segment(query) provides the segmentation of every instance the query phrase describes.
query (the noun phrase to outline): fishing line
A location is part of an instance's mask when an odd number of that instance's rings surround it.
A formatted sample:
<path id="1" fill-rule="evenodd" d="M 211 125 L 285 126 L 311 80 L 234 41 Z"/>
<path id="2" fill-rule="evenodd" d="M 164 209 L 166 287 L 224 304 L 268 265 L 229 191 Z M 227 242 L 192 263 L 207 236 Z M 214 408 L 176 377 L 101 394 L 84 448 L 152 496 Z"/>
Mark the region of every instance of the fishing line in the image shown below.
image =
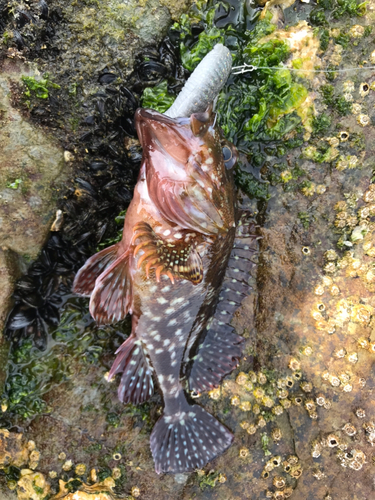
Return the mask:
<path id="1" fill-rule="evenodd" d="M 298 72 L 298 71 L 306 73 L 306 72 L 321 73 L 330 73 L 341 72 L 343 73 L 349 71 L 356 71 L 375 70 L 375 66 L 371 66 L 355 68 L 354 67 L 345 69 L 310 69 L 294 68 L 290 68 L 286 66 L 274 67 L 266 67 L 251 65 L 244 63 L 243 65 L 234 67 L 232 69 L 232 74 L 235 75 L 242 74 L 258 70 L 272 70 L 276 71 L 280 70 L 285 69 L 289 71 L 293 71 Z M 234 70 L 240 70 L 235 72 Z"/>

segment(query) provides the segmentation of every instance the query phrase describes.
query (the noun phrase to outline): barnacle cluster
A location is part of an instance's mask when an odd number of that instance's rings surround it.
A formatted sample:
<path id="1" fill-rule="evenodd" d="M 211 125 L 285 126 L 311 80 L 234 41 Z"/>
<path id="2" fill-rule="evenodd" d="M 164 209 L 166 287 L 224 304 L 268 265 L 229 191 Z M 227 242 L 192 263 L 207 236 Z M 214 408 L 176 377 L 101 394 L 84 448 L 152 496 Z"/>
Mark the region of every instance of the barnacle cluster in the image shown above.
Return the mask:
<path id="1" fill-rule="evenodd" d="M 303 469 L 297 456 L 295 455 L 289 455 L 283 459 L 280 455 L 276 456 L 272 456 L 266 463 L 262 471 L 261 476 L 264 479 L 272 478 L 272 484 L 275 491 L 267 490 L 266 497 L 276 499 L 276 498 L 280 499 L 289 498 L 292 494 L 295 487 L 295 480 L 300 478 L 303 472 Z"/>

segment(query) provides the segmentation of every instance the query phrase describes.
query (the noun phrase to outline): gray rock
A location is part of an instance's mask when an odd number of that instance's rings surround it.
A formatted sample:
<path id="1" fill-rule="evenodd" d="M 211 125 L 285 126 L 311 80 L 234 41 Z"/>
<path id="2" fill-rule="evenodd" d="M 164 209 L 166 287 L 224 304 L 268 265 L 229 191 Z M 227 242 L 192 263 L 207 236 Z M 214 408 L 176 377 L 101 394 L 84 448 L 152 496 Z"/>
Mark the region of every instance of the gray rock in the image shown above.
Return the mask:
<path id="1" fill-rule="evenodd" d="M 12 99 L 16 97 L 17 87 L 22 75 L 38 77 L 39 73 L 34 67 L 17 60 L 6 59 L 3 64 L 0 79 L 0 117 L 1 121 L 0 150 L 0 278 L 0 331 L 3 328 L 10 302 L 15 280 L 37 256 L 46 240 L 56 211 L 55 206 L 58 192 L 69 175 L 70 167 L 64 160 L 63 150 L 50 134 L 27 121 L 12 104 Z"/>

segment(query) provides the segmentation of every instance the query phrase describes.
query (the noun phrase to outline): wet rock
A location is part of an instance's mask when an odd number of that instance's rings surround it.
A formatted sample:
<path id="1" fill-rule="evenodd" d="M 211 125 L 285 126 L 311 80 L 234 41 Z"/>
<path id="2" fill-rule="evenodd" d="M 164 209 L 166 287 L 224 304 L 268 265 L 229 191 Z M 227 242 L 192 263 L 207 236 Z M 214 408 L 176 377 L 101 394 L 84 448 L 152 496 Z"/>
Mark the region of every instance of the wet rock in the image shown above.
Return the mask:
<path id="1" fill-rule="evenodd" d="M 0 310 L 0 330 L 2 330 L 9 307 L 10 297 L 13 291 L 15 280 L 37 256 L 46 240 L 54 217 L 57 194 L 68 175 L 70 169 L 64 160 L 63 151 L 50 134 L 30 123 L 13 104 L 20 98 L 20 90 L 21 76 L 39 77 L 39 72 L 33 67 L 24 63 L 18 59 L 7 59 L 2 62 L 0 81 L 0 114 L 1 124 L 0 147 L 0 247 L 0 287 L 1 291 Z"/>
<path id="2" fill-rule="evenodd" d="M 82 483 L 74 493 L 71 492 L 69 482 L 59 481 L 59 491 L 56 495 L 52 497 L 52 500 L 114 500 L 118 497 L 113 492 L 115 485 L 115 481 L 111 478 L 107 478 L 101 482 L 90 485 Z"/>
<path id="3" fill-rule="evenodd" d="M 10 466 L 21 467 L 27 463 L 29 458 L 29 448 L 26 440 L 23 434 L 11 432 L 5 429 L 0 429 L 0 470 Z"/>
<path id="4" fill-rule="evenodd" d="M 17 484 L 17 500 L 43 500 L 50 492 L 50 485 L 46 480 L 43 474 L 26 469 L 21 470 L 21 478 Z"/>

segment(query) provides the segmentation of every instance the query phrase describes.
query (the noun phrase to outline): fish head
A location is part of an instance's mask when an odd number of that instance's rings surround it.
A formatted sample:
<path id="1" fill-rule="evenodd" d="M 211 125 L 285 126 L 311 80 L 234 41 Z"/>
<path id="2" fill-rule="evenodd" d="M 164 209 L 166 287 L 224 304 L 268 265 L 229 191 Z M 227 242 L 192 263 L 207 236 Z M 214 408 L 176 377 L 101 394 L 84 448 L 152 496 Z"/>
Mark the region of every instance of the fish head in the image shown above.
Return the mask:
<path id="1" fill-rule="evenodd" d="M 237 152 L 235 147 L 223 137 L 221 130 L 216 123 L 216 116 L 210 105 L 205 112 L 197 113 L 187 117 L 173 119 L 150 109 L 138 109 L 135 116 L 136 127 L 143 151 L 149 195 L 164 217 L 182 227 L 199 231 L 205 235 L 225 231 L 234 226 L 234 189 L 232 169 L 237 159 Z"/>

